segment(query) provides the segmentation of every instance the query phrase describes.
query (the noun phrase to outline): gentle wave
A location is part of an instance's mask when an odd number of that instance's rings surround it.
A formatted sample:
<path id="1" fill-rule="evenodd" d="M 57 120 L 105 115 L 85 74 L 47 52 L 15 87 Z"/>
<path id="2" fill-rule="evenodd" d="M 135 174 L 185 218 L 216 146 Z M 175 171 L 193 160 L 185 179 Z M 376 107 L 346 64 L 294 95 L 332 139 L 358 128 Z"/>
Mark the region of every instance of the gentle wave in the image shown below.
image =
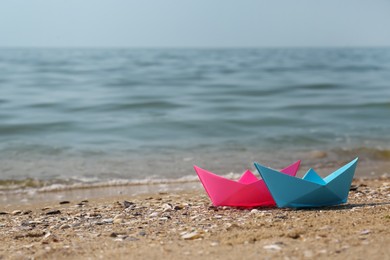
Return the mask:
<path id="1" fill-rule="evenodd" d="M 71 122 L 46 122 L 44 123 L 25 123 L 21 124 L 5 125 L 0 125 L 0 135 L 11 135 L 28 134 L 32 134 L 52 131 L 56 131 L 65 130 L 73 127 L 73 123 Z"/>
<path id="2" fill-rule="evenodd" d="M 339 89 L 343 87 L 341 84 L 329 84 L 323 83 L 321 84 L 313 84 L 297 86 L 293 87 L 296 89 L 317 90 L 330 90 Z"/>
<path id="3" fill-rule="evenodd" d="M 333 149 L 334 152 L 339 155 L 343 157 L 354 156 L 358 156 L 365 159 L 366 160 L 385 161 L 386 162 L 390 160 L 390 149 L 381 148 L 365 147 L 356 147 L 358 148 L 353 148 Z"/>
<path id="4" fill-rule="evenodd" d="M 65 111 L 72 112 L 80 112 L 84 111 L 99 112 L 107 112 L 107 113 L 115 111 L 133 111 L 136 109 L 148 109 L 153 110 L 166 109 L 179 108 L 184 106 L 182 105 L 171 102 L 161 101 L 143 101 L 145 102 L 125 103 L 118 103 L 102 104 L 94 106 L 73 107 L 65 109 Z"/>
<path id="5" fill-rule="evenodd" d="M 133 180 L 115 179 L 107 181 L 90 181 L 83 179 L 76 179 L 66 182 L 63 180 L 55 180 L 45 181 L 33 179 L 15 180 L 4 180 L 0 181 L 0 195 L 4 195 L 19 194 L 37 192 L 46 192 L 63 191 L 81 189 L 99 188 L 106 187 L 129 186 L 149 185 L 172 184 L 190 183 L 200 181 L 196 175 L 191 175 L 189 176 L 184 176 L 174 179 L 147 179 Z M 239 174 L 230 173 L 220 176 L 231 179 L 238 179 Z"/>

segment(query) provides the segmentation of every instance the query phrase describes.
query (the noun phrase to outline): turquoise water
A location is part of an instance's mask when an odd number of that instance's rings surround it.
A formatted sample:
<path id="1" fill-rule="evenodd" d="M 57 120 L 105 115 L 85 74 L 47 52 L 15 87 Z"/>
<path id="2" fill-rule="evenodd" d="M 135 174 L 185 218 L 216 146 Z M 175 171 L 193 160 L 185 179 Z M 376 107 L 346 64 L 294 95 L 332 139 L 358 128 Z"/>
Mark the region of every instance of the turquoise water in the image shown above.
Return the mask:
<path id="1" fill-rule="evenodd" d="M 281 166 L 311 151 L 322 151 L 326 153 L 321 163 L 345 161 L 360 155 L 365 160 L 377 160 L 388 161 L 390 157 L 390 48 L 364 49 L 333 48 L 329 49 L 291 49 L 0 49 L 0 180 L 24 180 L 29 178 L 51 182 L 65 182 L 111 180 L 173 179 L 193 174 L 191 165 L 196 164 L 225 173 L 251 167 L 252 160 L 264 161 Z"/>

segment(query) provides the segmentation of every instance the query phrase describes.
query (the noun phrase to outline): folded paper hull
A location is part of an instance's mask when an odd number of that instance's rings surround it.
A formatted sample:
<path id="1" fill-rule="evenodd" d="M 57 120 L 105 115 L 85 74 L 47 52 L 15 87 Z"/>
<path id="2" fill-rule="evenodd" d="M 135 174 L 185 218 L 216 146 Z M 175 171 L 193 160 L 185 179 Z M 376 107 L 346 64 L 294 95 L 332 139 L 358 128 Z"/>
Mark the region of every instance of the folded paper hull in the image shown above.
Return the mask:
<path id="1" fill-rule="evenodd" d="M 251 207 L 267 206 L 268 207 L 275 206 L 276 204 L 264 182 L 253 175 L 253 173 L 247 170 L 238 181 L 235 181 L 222 177 L 196 166 L 193 166 L 198 176 L 213 204 L 215 206 Z M 295 176 L 299 167 L 300 161 L 295 163 L 282 170 L 283 174 Z"/>
<path id="2" fill-rule="evenodd" d="M 311 168 L 302 179 L 286 175 L 279 172 L 263 166 L 257 163 L 255 165 L 263 179 L 278 207 L 290 207 L 295 208 L 328 206 L 341 204 L 347 202 L 350 187 L 355 171 L 358 159 L 355 159 L 323 179 L 313 170 Z"/>

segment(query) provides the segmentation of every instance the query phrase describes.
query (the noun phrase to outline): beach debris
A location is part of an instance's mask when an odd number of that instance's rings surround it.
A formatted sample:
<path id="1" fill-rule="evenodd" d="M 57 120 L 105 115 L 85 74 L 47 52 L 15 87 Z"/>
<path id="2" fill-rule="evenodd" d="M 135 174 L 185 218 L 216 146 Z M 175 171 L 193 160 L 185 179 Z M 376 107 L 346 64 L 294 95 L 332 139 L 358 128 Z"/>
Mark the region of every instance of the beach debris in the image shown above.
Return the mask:
<path id="1" fill-rule="evenodd" d="M 41 243 L 44 244 L 49 244 L 51 242 L 58 242 L 60 241 L 58 237 L 55 235 L 49 232 L 50 233 L 45 234 L 45 235 L 42 240 Z"/>
<path id="2" fill-rule="evenodd" d="M 363 229 L 360 233 L 360 235 L 367 235 L 371 233 L 371 231 L 366 229 L 364 231 Z"/>
<path id="3" fill-rule="evenodd" d="M 133 202 L 129 202 L 131 201 L 124 200 L 123 203 L 122 202 L 124 208 L 128 208 L 132 206 L 135 206 L 135 203 Z"/>
<path id="4" fill-rule="evenodd" d="M 5 215 L 10 214 L 8 212 L 4 211 L 0 211 L 0 215 Z"/>
<path id="5" fill-rule="evenodd" d="M 162 208 L 163 212 L 172 211 L 173 210 L 173 206 L 172 205 L 168 203 L 164 203 L 161 208 Z"/>
<path id="6" fill-rule="evenodd" d="M 87 200 L 82 200 L 82 201 L 76 204 L 77 206 L 82 207 L 86 205 L 89 201 Z"/>
<path id="7" fill-rule="evenodd" d="M 21 222 L 20 225 L 23 226 L 35 226 L 35 224 L 31 224 L 31 221 L 29 221 L 25 220 Z"/>
<path id="8" fill-rule="evenodd" d="M 61 201 L 58 203 L 62 205 L 63 204 L 70 204 L 70 201 L 64 200 L 66 201 Z"/>
<path id="9" fill-rule="evenodd" d="M 48 215 L 52 215 L 61 214 L 61 211 L 59 210 L 53 210 L 49 211 L 45 214 Z"/>
<path id="10" fill-rule="evenodd" d="M 210 210 L 217 211 L 219 210 L 217 206 L 211 205 L 207 208 Z"/>
<path id="11" fill-rule="evenodd" d="M 30 232 L 19 234 L 18 234 L 13 238 L 17 239 L 24 238 L 28 237 L 33 238 L 41 237 L 46 235 L 46 232 L 42 231 L 30 231 Z"/>
<path id="12" fill-rule="evenodd" d="M 285 214 L 281 213 L 282 214 L 278 214 L 273 218 L 280 219 L 286 219 L 289 217 Z"/>
<path id="13" fill-rule="evenodd" d="M 23 212 L 20 210 L 15 210 L 10 213 L 13 215 L 19 215 Z"/>
<path id="14" fill-rule="evenodd" d="M 192 232 L 186 232 L 181 235 L 181 238 L 185 240 L 192 240 L 202 238 L 202 234 L 198 233 L 200 232 L 194 231 Z"/>
<path id="15" fill-rule="evenodd" d="M 117 238 L 117 237 L 124 238 L 122 237 L 127 237 L 127 236 L 125 232 L 112 232 L 110 235 L 110 237 Z"/>
<path id="16" fill-rule="evenodd" d="M 349 190 L 352 191 L 357 191 L 359 186 L 357 185 L 351 185 Z"/>
<path id="17" fill-rule="evenodd" d="M 59 229 L 63 229 L 61 230 L 70 228 L 72 227 L 68 224 L 64 224 L 60 226 Z"/>
<path id="18" fill-rule="evenodd" d="M 71 225 L 73 228 L 76 228 L 81 226 L 81 223 L 80 222 L 76 222 Z"/>
<path id="19" fill-rule="evenodd" d="M 105 218 L 107 219 L 102 219 L 102 223 L 107 224 L 112 224 L 113 223 L 113 219 L 111 218 Z"/>
<path id="20" fill-rule="evenodd" d="M 282 249 L 281 246 L 280 246 L 277 244 L 269 244 L 271 245 L 266 245 L 262 247 L 267 250 L 278 251 Z"/>
<path id="21" fill-rule="evenodd" d="M 115 224 L 119 224 L 124 222 L 124 215 L 120 214 L 116 215 L 113 219 L 113 223 Z"/>
<path id="22" fill-rule="evenodd" d="M 148 216 L 152 218 L 155 217 L 159 216 L 160 213 L 158 212 L 153 212 Z"/>
<path id="23" fill-rule="evenodd" d="M 88 218 L 101 218 L 102 217 L 100 213 L 98 212 L 91 212 L 87 214 Z"/>
<path id="24" fill-rule="evenodd" d="M 175 205 L 173 209 L 177 211 L 177 210 L 181 210 L 185 208 L 185 205 L 183 204 L 178 204 L 180 205 Z"/>

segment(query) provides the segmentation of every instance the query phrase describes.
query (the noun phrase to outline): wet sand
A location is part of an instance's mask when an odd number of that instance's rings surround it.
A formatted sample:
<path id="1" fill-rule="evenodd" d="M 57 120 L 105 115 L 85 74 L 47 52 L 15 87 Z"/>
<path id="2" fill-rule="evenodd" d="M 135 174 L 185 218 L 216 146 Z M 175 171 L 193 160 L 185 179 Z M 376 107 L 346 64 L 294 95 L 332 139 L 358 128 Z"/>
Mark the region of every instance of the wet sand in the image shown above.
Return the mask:
<path id="1" fill-rule="evenodd" d="M 33 204 L 13 204 L 0 209 L 0 259 L 75 259 L 98 258 L 129 259 L 192 259 L 196 258 L 209 259 L 284 259 L 321 258 L 384 259 L 390 255 L 390 178 L 354 179 L 348 203 L 340 206 L 303 210 L 270 208 L 242 209 L 223 207 L 213 207 L 202 189 L 164 192 L 132 196 L 125 194 L 90 199 L 68 200 L 64 198 L 60 201 L 53 193 L 46 193 L 54 200 L 37 202 Z"/>

